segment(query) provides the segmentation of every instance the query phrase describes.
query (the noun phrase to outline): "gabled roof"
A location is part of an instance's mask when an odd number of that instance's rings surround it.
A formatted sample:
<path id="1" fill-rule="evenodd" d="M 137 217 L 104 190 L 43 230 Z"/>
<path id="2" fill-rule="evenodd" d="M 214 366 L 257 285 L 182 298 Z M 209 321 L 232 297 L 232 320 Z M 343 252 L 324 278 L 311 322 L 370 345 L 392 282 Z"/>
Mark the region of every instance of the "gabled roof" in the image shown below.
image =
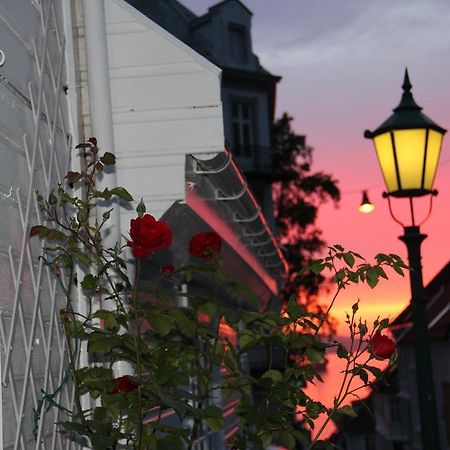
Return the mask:
<path id="1" fill-rule="evenodd" d="M 189 25 L 191 21 L 197 18 L 195 14 L 179 2 L 176 0 L 125 0 L 131 5 L 143 14 L 164 28 L 179 39 L 185 42 L 187 37 L 189 34 Z"/>
<path id="2" fill-rule="evenodd" d="M 431 339 L 438 339 L 447 338 L 450 331 L 450 261 L 428 284 L 425 288 L 427 299 L 426 309 L 427 309 L 428 326 Z M 410 339 L 410 331 L 412 323 L 412 314 L 411 307 L 409 304 L 397 317 L 392 323 L 390 328 L 395 334 L 398 342 Z"/>
<path id="3" fill-rule="evenodd" d="M 219 9 L 227 3 L 233 2 L 237 3 L 245 10 L 251 15 L 253 15 L 252 11 L 251 11 L 239 0 L 224 0 L 210 7 L 209 10 L 210 12 L 216 10 L 214 9 Z"/>

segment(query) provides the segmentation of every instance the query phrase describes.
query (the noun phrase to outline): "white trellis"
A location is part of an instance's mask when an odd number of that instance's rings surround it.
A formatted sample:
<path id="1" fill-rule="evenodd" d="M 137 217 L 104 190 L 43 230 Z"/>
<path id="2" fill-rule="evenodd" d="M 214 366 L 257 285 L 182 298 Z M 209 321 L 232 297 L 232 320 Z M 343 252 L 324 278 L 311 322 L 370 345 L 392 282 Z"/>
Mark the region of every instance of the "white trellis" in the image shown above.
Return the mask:
<path id="1" fill-rule="evenodd" d="M 64 305 L 57 280 L 39 257 L 41 253 L 40 242 L 29 238 L 30 227 L 41 222 L 35 194 L 37 189 L 45 198 L 67 170 L 72 145 L 68 129 L 67 102 L 64 87 L 66 82 L 64 36 L 62 21 L 61 0 L 21 1 L 0 3 L 0 44 L 4 57 L 4 63 L 0 70 L 0 247 L 0 281 L 2 286 L 0 301 L 0 336 L 2 391 L 1 402 L 1 449 L 63 449 L 75 446 L 57 431 L 55 423 L 65 419 L 62 410 L 54 407 L 44 414 L 50 402 L 42 401 L 44 393 L 55 393 L 54 402 L 70 408 L 73 396 L 70 386 L 67 382 L 59 389 L 66 373 L 67 363 L 63 333 L 59 325 L 59 309 Z M 41 418 L 36 421 L 37 411 Z"/>

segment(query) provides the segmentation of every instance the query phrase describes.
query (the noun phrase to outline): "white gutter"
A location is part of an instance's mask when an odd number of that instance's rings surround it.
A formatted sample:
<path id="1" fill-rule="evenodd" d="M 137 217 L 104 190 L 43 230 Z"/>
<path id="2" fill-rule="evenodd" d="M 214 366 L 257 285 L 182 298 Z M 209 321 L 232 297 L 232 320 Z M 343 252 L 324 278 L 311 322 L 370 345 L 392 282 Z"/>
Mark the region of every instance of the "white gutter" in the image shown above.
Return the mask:
<path id="1" fill-rule="evenodd" d="M 105 11 L 104 0 L 84 0 L 85 43 L 86 47 L 88 82 L 89 89 L 90 119 L 92 136 L 96 137 L 101 152 L 106 151 L 114 153 L 114 140 L 111 97 Z M 97 217 L 100 222 L 104 212 L 113 206 L 109 221 L 110 226 L 109 233 L 104 238 L 104 247 L 113 247 L 116 242 L 120 241 L 121 232 L 120 227 L 120 214 L 118 202 L 116 201 L 111 205 L 105 206 L 97 205 Z M 117 177 L 115 167 L 109 167 L 103 172 L 103 176 L 96 181 L 98 190 L 102 191 L 106 188 L 113 188 L 117 186 Z"/>

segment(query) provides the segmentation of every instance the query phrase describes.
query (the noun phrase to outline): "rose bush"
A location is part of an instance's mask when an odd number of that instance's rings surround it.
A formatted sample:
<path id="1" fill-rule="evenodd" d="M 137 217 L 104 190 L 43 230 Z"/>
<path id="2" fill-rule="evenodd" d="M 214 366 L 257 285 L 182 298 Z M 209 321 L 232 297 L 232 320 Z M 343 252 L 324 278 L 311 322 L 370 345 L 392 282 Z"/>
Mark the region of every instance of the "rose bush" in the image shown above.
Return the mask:
<path id="1" fill-rule="evenodd" d="M 143 258 L 151 258 L 154 253 L 169 247 L 172 241 L 172 232 L 167 224 L 146 213 L 142 200 L 136 208 L 137 216 L 130 222 L 130 240 L 110 248 L 103 247 L 102 233 L 108 226 L 109 212 L 105 212 L 101 221 L 90 217 L 98 200 L 108 201 L 115 196 L 127 204 L 133 197 L 122 187 L 99 191 L 95 189 L 95 178 L 104 166 L 115 164 L 114 154 L 106 153 L 100 156 L 95 139 L 77 146 L 86 150 L 90 161 L 82 172 L 69 172 L 66 177 L 69 183 L 83 188 L 84 197 L 73 196 L 61 185 L 45 199 L 38 194 L 38 201 L 47 224 L 33 226 L 29 235 L 41 237 L 45 242 L 42 260 L 56 277 L 67 301 L 60 315 L 67 346 L 67 368 L 74 390 L 74 403 L 72 411 L 57 404 L 53 396 L 46 395 L 41 402 L 53 398 L 50 404 L 69 414 L 58 424 L 74 437 L 87 439 L 95 450 L 136 449 L 152 449 L 191 450 L 205 436 L 224 431 L 225 415 L 234 414 L 238 426 L 227 441 L 230 449 L 265 449 L 274 442 L 281 442 L 288 448 L 332 448 L 320 438 L 326 424 L 338 414 L 356 414 L 345 402 L 360 389 L 371 384 L 369 375 L 382 376 L 382 372 L 368 363 L 375 358 L 389 357 L 392 365 L 396 353 L 381 332 L 390 324 L 387 319 L 377 320 L 370 326 L 355 317 L 359 306 L 354 305 L 348 319 L 350 347 L 321 337 L 322 327 L 339 293 L 349 285 L 365 282 L 373 289 L 381 278 L 387 278 L 385 268 L 391 268 L 400 273 L 406 267 L 398 256 L 390 254 L 379 254 L 371 265 L 360 256 L 338 245 L 330 246 L 327 256 L 302 269 L 314 274 L 331 273 L 336 287 L 335 295 L 325 314 L 308 311 L 293 298 L 286 302 L 282 311 L 259 310 L 259 300 L 250 289 L 229 278 L 220 259 L 221 237 L 208 230 L 192 237 L 186 247 L 185 252 L 203 261 L 175 269 L 169 261 L 156 269 L 156 282 L 142 279 L 141 267 Z M 333 406 L 328 408 L 306 394 L 302 386 L 322 379 L 316 365 L 326 357 L 327 351 L 336 351 L 346 364 Z M 263 349 L 268 356 L 265 370 L 257 376 L 247 370 L 249 357 L 254 349 Z M 130 281 L 127 274 L 127 262 L 135 265 L 135 279 Z M 326 416 L 325 424 L 318 430 L 314 430 L 315 420 L 322 415 Z M 221 399 L 233 399 L 234 408 L 226 410 Z M 130 246 L 135 259 L 129 262 L 125 249 Z M 81 352 L 88 357 L 89 364 L 81 366 Z M 196 286 L 208 282 L 207 288 L 199 292 Z M 73 303 L 74 293 L 80 292 L 83 296 Z M 276 364 L 271 355 L 283 355 Z M 254 391 L 262 400 L 255 403 Z M 313 430 L 310 434 L 305 431 L 305 424 Z"/>

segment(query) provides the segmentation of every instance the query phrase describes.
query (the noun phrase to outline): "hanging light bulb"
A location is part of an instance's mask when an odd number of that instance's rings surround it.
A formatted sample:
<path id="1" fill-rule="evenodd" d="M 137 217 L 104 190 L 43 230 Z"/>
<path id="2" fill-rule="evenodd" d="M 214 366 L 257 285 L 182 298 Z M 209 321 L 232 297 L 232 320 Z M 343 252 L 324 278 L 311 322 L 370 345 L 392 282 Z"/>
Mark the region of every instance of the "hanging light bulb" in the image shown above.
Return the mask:
<path id="1" fill-rule="evenodd" d="M 368 197 L 367 191 L 363 191 L 362 201 L 358 209 L 359 209 L 360 212 L 364 213 L 368 213 L 372 212 L 375 208 L 375 204 L 371 203 Z"/>

